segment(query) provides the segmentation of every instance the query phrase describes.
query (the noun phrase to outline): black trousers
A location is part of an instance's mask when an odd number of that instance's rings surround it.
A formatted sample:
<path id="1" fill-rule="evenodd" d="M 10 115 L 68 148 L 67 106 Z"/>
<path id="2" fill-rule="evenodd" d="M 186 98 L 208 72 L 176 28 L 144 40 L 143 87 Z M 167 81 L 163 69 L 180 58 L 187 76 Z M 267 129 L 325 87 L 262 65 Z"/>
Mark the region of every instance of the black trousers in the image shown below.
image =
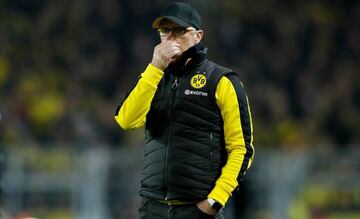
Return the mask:
<path id="1" fill-rule="evenodd" d="M 175 205 L 171 206 L 164 204 L 158 202 L 154 200 L 143 198 L 143 199 L 138 209 L 139 215 L 139 219 L 211 219 L 225 219 L 222 210 L 215 216 L 208 215 L 204 213 L 197 208 L 196 204 L 180 205 Z"/>

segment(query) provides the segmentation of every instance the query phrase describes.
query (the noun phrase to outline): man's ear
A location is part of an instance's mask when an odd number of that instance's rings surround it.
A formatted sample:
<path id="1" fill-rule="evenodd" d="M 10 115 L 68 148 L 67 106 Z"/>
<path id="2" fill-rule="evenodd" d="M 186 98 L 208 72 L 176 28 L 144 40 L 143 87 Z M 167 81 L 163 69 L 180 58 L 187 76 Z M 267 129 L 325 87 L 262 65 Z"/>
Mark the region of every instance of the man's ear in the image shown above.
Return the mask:
<path id="1" fill-rule="evenodd" d="M 195 42 L 196 44 L 200 42 L 202 38 L 204 33 L 203 30 L 199 30 L 197 31 L 196 32 L 196 38 Z"/>

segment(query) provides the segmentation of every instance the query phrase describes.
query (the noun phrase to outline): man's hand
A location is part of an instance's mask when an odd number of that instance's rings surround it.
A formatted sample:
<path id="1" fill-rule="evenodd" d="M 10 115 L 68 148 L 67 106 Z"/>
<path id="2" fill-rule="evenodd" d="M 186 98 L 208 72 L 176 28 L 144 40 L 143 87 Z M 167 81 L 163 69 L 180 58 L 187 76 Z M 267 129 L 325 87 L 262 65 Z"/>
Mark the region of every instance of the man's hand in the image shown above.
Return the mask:
<path id="1" fill-rule="evenodd" d="M 207 200 L 208 199 L 206 199 L 202 201 L 198 203 L 197 202 L 197 207 L 204 213 L 210 215 L 215 215 L 217 214 L 216 210 L 213 209 L 210 204 Z"/>
<path id="2" fill-rule="evenodd" d="M 151 63 L 153 65 L 161 70 L 162 70 L 166 69 L 171 62 L 175 61 L 177 57 L 181 55 L 181 53 L 180 44 L 175 41 L 171 40 L 167 40 L 167 41 L 162 42 L 159 44 L 154 48 L 153 57 Z"/>

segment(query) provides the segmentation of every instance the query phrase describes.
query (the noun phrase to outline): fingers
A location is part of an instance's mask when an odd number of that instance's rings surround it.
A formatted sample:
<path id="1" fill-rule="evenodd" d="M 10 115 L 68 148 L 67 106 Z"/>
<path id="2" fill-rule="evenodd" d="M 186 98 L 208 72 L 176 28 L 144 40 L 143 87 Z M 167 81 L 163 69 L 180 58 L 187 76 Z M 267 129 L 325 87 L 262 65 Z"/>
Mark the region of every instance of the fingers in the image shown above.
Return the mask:
<path id="1" fill-rule="evenodd" d="M 218 213 L 213 209 L 212 208 L 210 204 L 209 204 L 207 200 L 204 200 L 196 204 L 197 208 L 204 213 L 210 215 L 215 215 Z"/>
<path id="2" fill-rule="evenodd" d="M 172 41 L 168 40 L 159 44 L 155 47 L 153 55 L 152 64 L 161 69 L 165 69 L 172 61 L 176 60 L 177 57 L 181 55 L 182 51 L 181 50 L 180 44 L 175 41 Z"/>
<path id="3" fill-rule="evenodd" d="M 168 59 L 170 60 L 173 56 L 178 54 L 181 53 L 180 44 L 179 44 L 175 41 L 166 41 L 162 44 L 160 44 L 158 52 L 166 59 Z"/>

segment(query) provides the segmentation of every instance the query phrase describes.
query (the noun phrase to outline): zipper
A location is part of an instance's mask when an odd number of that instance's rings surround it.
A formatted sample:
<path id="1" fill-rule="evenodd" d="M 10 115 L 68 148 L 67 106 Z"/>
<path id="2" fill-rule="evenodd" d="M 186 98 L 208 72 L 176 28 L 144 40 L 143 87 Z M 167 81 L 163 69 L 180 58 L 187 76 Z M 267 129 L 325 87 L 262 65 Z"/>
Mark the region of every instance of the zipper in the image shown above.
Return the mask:
<path id="1" fill-rule="evenodd" d="M 178 79 L 176 75 L 175 78 L 175 79 L 171 87 L 173 89 L 171 90 L 176 90 L 178 88 L 179 84 L 178 83 Z"/>
<path id="2" fill-rule="evenodd" d="M 168 139 L 166 147 L 165 158 L 164 179 L 165 191 L 165 200 L 167 200 L 168 199 L 167 194 L 167 170 L 168 158 L 168 154 L 169 146 L 171 142 L 172 123 L 173 117 L 173 111 L 172 113 L 174 101 L 176 94 L 176 89 L 177 89 L 179 85 L 177 76 L 175 76 L 175 80 L 174 81 L 171 85 L 171 97 L 169 103 L 168 113 L 169 121 L 169 130 Z"/>
<path id="3" fill-rule="evenodd" d="M 212 172 L 214 168 L 213 165 L 213 133 L 211 130 L 210 135 L 210 169 Z"/>

